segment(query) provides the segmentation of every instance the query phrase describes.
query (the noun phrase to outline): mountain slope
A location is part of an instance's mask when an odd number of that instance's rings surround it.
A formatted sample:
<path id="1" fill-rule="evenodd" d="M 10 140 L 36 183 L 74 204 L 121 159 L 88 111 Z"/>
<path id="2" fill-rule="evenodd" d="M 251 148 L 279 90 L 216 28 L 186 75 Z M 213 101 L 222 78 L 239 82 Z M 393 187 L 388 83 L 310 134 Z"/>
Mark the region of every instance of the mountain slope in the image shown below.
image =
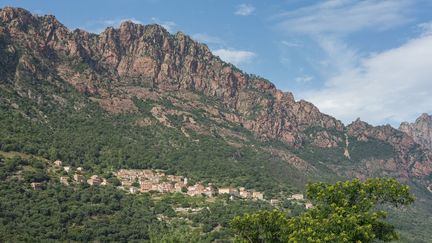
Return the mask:
<path id="1" fill-rule="evenodd" d="M 404 134 L 390 127 L 374 127 L 358 121 L 346 127 L 338 120 L 322 113 L 313 105 L 305 101 L 295 101 L 292 94 L 277 90 L 274 85 L 265 79 L 243 73 L 235 67 L 222 61 L 211 53 L 207 47 L 194 41 L 182 33 L 172 35 L 158 25 L 140 25 L 129 22 L 122 23 L 119 29 L 109 28 L 98 35 L 79 30 L 70 31 L 52 16 L 34 16 L 26 10 L 14 8 L 5 8 L 0 11 L 0 48 L 2 67 L 2 90 L 7 93 L 2 100 L 6 113 L 12 110 L 42 124 L 53 126 L 49 113 L 54 111 L 69 117 L 75 113 L 95 113 L 95 104 L 102 108 L 101 115 L 113 120 L 106 122 L 115 124 L 118 117 L 128 117 L 130 129 L 148 129 L 156 126 L 168 128 L 184 137 L 186 145 L 197 140 L 196 135 L 221 139 L 230 147 L 259 146 L 254 148 L 288 164 L 298 170 L 313 173 L 324 170 L 344 176 L 355 176 L 359 177 L 385 175 L 390 175 L 403 178 L 428 176 L 432 168 L 427 152 L 420 149 L 414 141 Z M 19 99 L 31 102 L 31 114 L 16 104 Z"/>
<path id="2" fill-rule="evenodd" d="M 302 142 L 297 136 L 300 128 L 307 126 L 319 126 L 330 128 L 342 129 L 342 124 L 334 119 L 321 113 L 312 105 L 303 101 L 295 102 L 291 94 L 279 91 L 268 80 L 244 74 L 231 65 L 223 62 L 217 57 L 212 55 L 206 46 L 195 42 L 182 33 L 171 35 L 159 25 L 142 26 L 129 22 L 123 22 L 119 29 L 108 28 L 98 36 L 78 30 L 70 32 L 52 16 L 36 17 L 21 9 L 5 8 L 2 12 L 2 20 L 4 28 L 4 39 L 11 39 L 22 48 L 34 50 L 30 53 L 26 52 L 16 61 L 29 69 L 33 68 L 28 60 L 32 58 L 45 60 L 47 65 L 61 78 L 73 85 L 81 92 L 99 96 L 99 101 L 106 110 L 115 112 L 122 111 L 134 112 L 136 108 L 131 101 L 132 96 L 146 96 L 147 87 L 161 92 L 186 91 L 199 92 L 217 99 L 227 108 L 234 110 L 242 115 L 228 114 L 228 119 L 242 123 L 245 127 L 265 136 L 279 139 L 292 144 Z M 40 72 L 41 78 L 45 74 Z"/>

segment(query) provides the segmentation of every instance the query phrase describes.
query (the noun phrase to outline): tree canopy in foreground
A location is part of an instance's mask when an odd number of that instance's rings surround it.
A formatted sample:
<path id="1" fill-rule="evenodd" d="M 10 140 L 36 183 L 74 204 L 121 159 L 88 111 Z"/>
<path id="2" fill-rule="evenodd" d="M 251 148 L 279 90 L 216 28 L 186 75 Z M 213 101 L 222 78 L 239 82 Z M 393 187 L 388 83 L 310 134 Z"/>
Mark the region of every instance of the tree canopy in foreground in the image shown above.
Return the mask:
<path id="1" fill-rule="evenodd" d="M 306 192 L 307 198 L 313 202 L 314 207 L 302 214 L 291 218 L 281 211 L 267 211 L 235 217 L 230 224 L 237 234 L 236 240 L 240 242 L 354 242 L 371 242 L 375 240 L 391 241 L 399 238 L 394 226 L 385 221 L 387 213 L 383 210 L 385 205 L 396 207 L 413 203 L 414 199 L 407 186 L 401 184 L 394 179 L 373 178 L 363 182 L 357 179 L 351 181 L 339 182 L 335 184 L 329 184 L 320 182 L 308 184 Z"/>

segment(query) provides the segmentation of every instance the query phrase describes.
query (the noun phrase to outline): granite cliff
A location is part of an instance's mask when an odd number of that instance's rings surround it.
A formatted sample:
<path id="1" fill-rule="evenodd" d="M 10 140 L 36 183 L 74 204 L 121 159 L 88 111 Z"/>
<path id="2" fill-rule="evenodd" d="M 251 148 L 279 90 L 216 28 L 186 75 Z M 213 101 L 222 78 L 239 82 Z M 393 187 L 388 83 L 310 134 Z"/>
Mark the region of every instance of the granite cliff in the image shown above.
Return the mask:
<path id="1" fill-rule="evenodd" d="M 419 144 L 425 149 L 432 150 L 432 116 L 425 113 L 418 117 L 414 123 L 402 122 L 399 128 L 402 132 L 404 132 L 413 138 L 415 142 Z"/>

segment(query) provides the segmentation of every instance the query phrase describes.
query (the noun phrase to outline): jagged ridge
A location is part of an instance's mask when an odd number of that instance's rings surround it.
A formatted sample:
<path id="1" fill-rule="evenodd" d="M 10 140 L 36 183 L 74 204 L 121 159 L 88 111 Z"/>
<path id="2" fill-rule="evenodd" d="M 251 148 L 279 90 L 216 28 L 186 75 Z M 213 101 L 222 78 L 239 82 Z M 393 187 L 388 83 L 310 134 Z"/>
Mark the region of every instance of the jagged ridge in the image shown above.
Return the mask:
<path id="1" fill-rule="evenodd" d="M 207 46 L 196 42 L 181 32 L 171 35 L 159 25 L 141 25 L 130 22 L 123 22 L 119 29 L 108 28 L 98 36 L 81 30 L 70 31 L 52 16 L 37 17 L 22 9 L 6 8 L 1 10 L 2 30 L 3 39 L 11 39 L 22 48 L 33 50 L 21 56 L 17 64 L 21 64 L 37 73 L 40 79 L 46 78 L 31 63 L 31 58 L 44 59 L 51 69 L 55 69 L 60 77 L 73 85 L 80 91 L 93 95 L 99 95 L 102 100 L 112 100 L 114 95 L 121 99 L 120 105 L 126 106 L 121 111 L 135 111 L 130 101 L 130 91 L 121 92 L 119 87 L 150 87 L 161 92 L 177 90 L 188 90 L 202 93 L 219 99 L 229 108 L 237 112 L 240 116 L 230 114 L 228 118 L 263 136 L 280 139 L 290 144 L 301 144 L 302 140 L 299 132 L 307 127 L 317 126 L 342 130 L 343 126 L 341 122 L 320 112 L 314 105 L 302 100 L 296 103 L 291 93 L 278 91 L 273 84 L 264 79 L 245 74 L 230 64 L 225 63 L 211 53 Z M 246 119 L 253 116 L 255 119 Z"/>

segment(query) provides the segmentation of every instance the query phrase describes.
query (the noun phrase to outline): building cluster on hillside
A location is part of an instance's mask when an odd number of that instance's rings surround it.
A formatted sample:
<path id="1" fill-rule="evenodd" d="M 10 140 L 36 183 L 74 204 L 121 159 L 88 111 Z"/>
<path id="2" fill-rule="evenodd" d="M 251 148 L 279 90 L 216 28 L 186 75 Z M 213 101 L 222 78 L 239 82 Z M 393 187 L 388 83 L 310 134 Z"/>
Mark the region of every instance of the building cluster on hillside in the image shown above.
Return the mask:
<path id="1" fill-rule="evenodd" d="M 288 199 L 288 200 L 295 201 L 302 201 L 305 208 L 308 209 L 312 208 L 313 206 L 313 204 L 309 201 L 305 199 L 303 194 L 295 194 L 291 195 Z"/>
<path id="2" fill-rule="evenodd" d="M 201 183 L 197 183 L 194 185 L 188 185 L 188 181 L 187 178 L 182 176 L 168 175 L 160 171 L 155 171 L 146 169 L 142 170 L 136 169 L 122 169 L 115 173 L 124 189 L 129 189 L 129 191 L 134 193 L 139 191 L 144 192 L 157 191 L 163 193 L 176 192 L 185 193 L 190 196 L 201 195 L 212 197 L 216 194 L 216 190 L 220 194 L 229 194 L 229 195 L 246 199 L 255 199 L 264 200 L 264 194 L 261 192 L 253 191 L 249 191 L 242 187 L 238 188 L 240 189 L 230 187 L 224 188 L 219 188 L 218 190 L 210 183 L 206 186 Z"/>
<path id="3" fill-rule="evenodd" d="M 254 191 L 250 191 L 245 189 L 245 187 L 240 187 L 239 189 L 231 187 L 227 187 L 225 188 L 219 188 L 218 191 L 219 194 L 228 194 L 232 196 L 238 197 L 246 199 L 251 199 L 264 200 L 264 195 L 262 192 Z"/>
<path id="4" fill-rule="evenodd" d="M 206 187 L 200 183 L 195 184 L 195 185 L 187 187 L 187 194 L 190 196 L 201 195 L 205 195 L 209 197 L 213 197 L 215 194 L 215 190 L 213 186 L 211 184 Z"/>
<path id="5" fill-rule="evenodd" d="M 108 183 L 106 179 L 98 175 L 92 175 L 88 180 L 84 175 L 84 171 L 82 167 L 77 167 L 74 174 L 72 178 L 74 183 L 79 184 L 86 183 L 90 185 L 96 186 L 101 185 L 107 185 Z M 54 166 L 58 169 L 63 169 L 66 173 L 72 172 L 72 167 L 70 166 L 62 166 L 62 161 L 58 160 L 57 160 L 53 162 Z M 70 180 L 69 176 L 61 176 L 60 179 L 60 183 L 67 186 L 70 184 Z"/>
<path id="6" fill-rule="evenodd" d="M 205 195 L 209 197 L 214 196 L 215 192 L 211 184 L 205 187 L 202 183 L 197 183 L 194 185 L 188 186 L 188 180 L 186 177 L 173 175 L 167 175 L 163 172 L 159 171 L 131 169 L 127 170 L 125 169 L 121 169 L 115 174 L 120 181 L 123 188 L 128 189 L 131 193 L 140 192 L 146 192 L 155 191 L 163 193 L 175 193 L 173 192 L 185 193 L 190 196 L 201 195 Z"/>
<path id="7" fill-rule="evenodd" d="M 230 195 L 230 199 L 238 198 L 256 200 L 265 200 L 263 192 L 248 190 L 244 187 L 234 188 L 236 187 L 225 187 L 217 188 L 210 183 L 206 186 L 201 183 L 197 183 L 193 185 L 188 185 L 188 180 L 186 177 L 174 175 L 168 175 L 163 172 L 158 170 L 142 169 L 121 169 L 113 174 L 119 179 L 121 184 L 120 188 L 127 190 L 131 193 L 156 191 L 162 193 L 184 193 L 190 196 L 203 195 L 208 197 L 212 197 L 217 193 L 221 195 L 226 194 Z M 108 184 L 107 180 L 98 175 L 92 175 L 87 179 L 82 167 L 77 167 L 74 172 L 72 183 L 79 184 L 86 183 L 93 186 L 106 185 Z M 73 172 L 72 166 L 63 166 L 61 160 L 55 160 L 52 165 L 57 169 L 61 169 L 68 173 Z M 288 198 L 289 200 L 304 201 L 304 194 L 293 194 Z M 69 176 L 60 176 L 60 183 L 67 185 L 71 184 Z M 30 186 L 35 190 L 42 190 L 42 183 L 34 182 Z M 269 202 L 274 206 L 280 205 L 280 200 L 276 198 L 272 198 Z M 314 206 L 309 202 L 305 202 L 305 206 L 307 209 Z"/>
<path id="8" fill-rule="evenodd" d="M 73 176 L 73 180 L 74 182 L 79 184 L 86 183 L 93 186 L 97 186 L 101 185 L 103 186 L 108 184 L 107 180 L 98 175 L 91 175 L 89 179 L 85 179 L 87 178 L 84 175 L 84 171 L 81 169 L 83 168 L 78 167 Z M 68 185 L 68 177 L 61 177 L 60 180 L 63 184 Z"/>
<path id="9" fill-rule="evenodd" d="M 61 176 L 59 177 L 60 183 L 66 186 L 69 186 L 71 182 L 72 183 L 79 184 L 86 183 L 90 185 L 96 186 L 101 185 L 107 185 L 108 183 L 106 179 L 98 175 L 94 175 L 90 176 L 87 180 L 84 175 L 84 171 L 82 167 L 77 167 L 71 180 L 70 176 Z M 55 171 L 63 171 L 67 173 L 73 172 L 72 171 L 72 167 L 70 166 L 63 166 L 63 164 L 61 160 L 55 160 L 52 164 L 52 169 L 53 167 Z M 37 182 L 33 182 L 29 184 L 33 190 L 42 190 L 43 188 L 43 184 L 45 183 Z"/>
<path id="10" fill-rule="evenodd" d="M 184 193 L 190 196 L 203 195 L 209 197 L 213 197 L 217 192 L 219 195 L 226 194 L 230 195 L 230 199 L 238 198 L 254 200 L 265 200 L 263 192 L 248 190 L 244 187 L 234 188 L 236 187 L 225 187 L 217 188 L 210 183 L 206 186 L 201 183 L 197 183 L 194 185 L 188 185 L 188 180 L 186 177 L 173 175 L 168 175 L 161 171 L 158 171 L 146 169 L 122 169 L 114 174 L 120 180 L 122 188 L 132 193 L 156 191 L 162 193 L 173 193 L 175 192 Z M 293 194 L 287 199 L 294 201 L 299 201 L 299 203 L 304 203 L 306 209 L 313 207 L 311 203 L 305 200 L 303 194 Z M 274 206 L 279 206 L 281 201 L 277 198 L 272 198 L 269 202 Z"/>
<path id="11" fill-rule="evenodd" d="M 115 174 L 120 181 L 123 189 L 128 189 L 133 193 L 140 191 L 140 192 L 144 192 L 157 191 L 163 193 L 176 192 L 180 192 L 187 187 L 187 178 L 183 178 L 182 176 L 167 175 L 163 172 L 159 171 L 148 170 L 130 169 L 122 169 L 115 173 Z"/>

